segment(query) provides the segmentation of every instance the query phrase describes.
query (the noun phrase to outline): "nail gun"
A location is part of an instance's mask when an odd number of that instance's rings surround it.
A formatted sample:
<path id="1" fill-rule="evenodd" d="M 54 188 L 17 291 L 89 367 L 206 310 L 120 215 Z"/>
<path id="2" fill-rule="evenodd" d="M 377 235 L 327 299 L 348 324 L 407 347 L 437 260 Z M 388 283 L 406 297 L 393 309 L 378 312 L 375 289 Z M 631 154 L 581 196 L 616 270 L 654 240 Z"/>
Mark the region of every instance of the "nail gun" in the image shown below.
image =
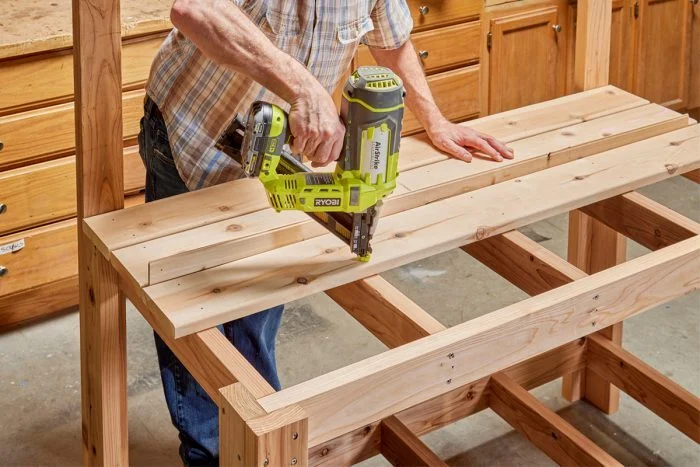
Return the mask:
<path id="1" fill-rule="evenodd" d="M 370 241 L 376 227 L 382 200 L 394 190 L 398 173 L 398 156 L 405 95 L 402 82 L 391 70 L 381 67 L 359 67 L 348 79 L 343 90 L 340 116 L 346 127 L 344 144 L 334 172 L 314 172 L 301 162 L 285 147 L 291 140 L 287 114 L 276 105 L 259 101 L 252 104 L 245 121 L 238 115 L 217 142 L 217 147 L 240 163 L 247 176 L 259 178 L 264 185 L 270 205 L 276 210 L 302 210 L 350 246 L 351 250 L 361 261 L 369 261 L 371 252 Z"/>

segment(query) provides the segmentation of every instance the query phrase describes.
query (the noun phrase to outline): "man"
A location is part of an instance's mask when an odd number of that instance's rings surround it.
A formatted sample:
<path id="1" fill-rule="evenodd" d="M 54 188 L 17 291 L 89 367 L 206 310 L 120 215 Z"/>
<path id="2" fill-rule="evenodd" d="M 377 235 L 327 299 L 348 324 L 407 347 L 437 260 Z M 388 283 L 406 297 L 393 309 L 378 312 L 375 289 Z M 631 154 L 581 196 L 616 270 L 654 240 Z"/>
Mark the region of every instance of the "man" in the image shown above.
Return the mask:
<path id="1" fill-rule="evenodd" d="M 496 161 L 514 157 L 512 151 L 493 138 L 447 121 L 434 103 L 418 59 L 409 39 L 412 22 L 405 0 L 174 0 L 170 18 L 175 28 L 158 52 L 151 71 L 139 141 L 141 154 L 147 169 L 146 200 L 151 201 L 239 178 L 241 168 L 214 147 L 214 142 L 236 113 L 245 113 L 253 101 L 262 100 L 275 103 L 288 110 L 294 152 L 304 154 L 315 167 L 326 166 L 339 156 L 343 142 L 344 129 L 330 94 L 340 82 L 360 42 L 367 44 L 378 64 L 388 67 L 402 77 L 406 90 L 406 103 L 425 128 L 434 146 L 469 163 L 472 148 Z M 157 335 L 156 344 L 166 400 L 173 422 L 180 433 L 180 454 L 186 465 L 216 465 L 218 456 L 218 408 Z M 275 339 L 282 313 L 280 306 L 224 325 L 223 332 L 274 388 L 280 389 L 275 360 Z"/>

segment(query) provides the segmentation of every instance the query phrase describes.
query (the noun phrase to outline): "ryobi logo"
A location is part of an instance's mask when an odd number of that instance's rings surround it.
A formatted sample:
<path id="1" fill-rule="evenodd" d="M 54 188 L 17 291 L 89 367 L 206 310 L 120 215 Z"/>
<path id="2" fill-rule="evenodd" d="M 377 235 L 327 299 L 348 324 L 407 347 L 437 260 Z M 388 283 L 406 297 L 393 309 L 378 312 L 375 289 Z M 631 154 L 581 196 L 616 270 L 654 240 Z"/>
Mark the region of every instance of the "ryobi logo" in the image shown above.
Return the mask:
<path id="1" fill-rule="evenodd" d="M 341 199 L 339 198 L 315 198 L 314 202 L 314 206 L 317 207 L 325 207 L 330 206 L 332 207 L 341 205 Z"/>

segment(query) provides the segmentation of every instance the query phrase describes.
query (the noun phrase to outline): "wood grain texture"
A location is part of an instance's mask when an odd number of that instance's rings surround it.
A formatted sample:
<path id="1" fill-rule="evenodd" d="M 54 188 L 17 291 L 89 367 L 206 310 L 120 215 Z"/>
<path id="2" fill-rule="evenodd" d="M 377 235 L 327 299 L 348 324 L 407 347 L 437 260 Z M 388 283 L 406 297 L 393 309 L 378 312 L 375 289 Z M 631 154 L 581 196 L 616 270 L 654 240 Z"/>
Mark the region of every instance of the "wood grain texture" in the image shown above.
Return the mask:
<path id="1" fill-rule="evenodd" d="M 287 407 L 273 413 L 266 413 L 242 384 L 238 383 L 221 389 L 219 400 L 220 414 L 219 418 L 220 432 L 220 448 L 222 465 L 246 467 L 253 466 L 260 467 L 290 465 L 308 467 L 307 422 L 303 411 L 297 406 Z"/>
<path id="2" fill-rule="evenodd" d="M 479 77 L 479 65 L 471 66 L 429 76 L 427 79 L 432 95 L 442 114 L 451 121 L 460 121 L 478 115 L 479 109 L 478 95 Z M 409 134 L 414 133 L 423 129 L 417 118 L 410 110 L 405 109 L 402 127 L 402 133 Z"/>
<path id="3" fill-rule="evenodd" d="M 443 325 L 380 276 L 374 276 L 329 290 L 325 293 L 343 308 L 377 338 L 389 348 L 393 348 L 445 329 Z"/>
<path id="4" fill-rule="evenodd" d="M 690 65 L 689 88 L 688 109 L 700 109 L 700 2 L 699 4 L 692 5 L 689 13 L 691 25 L 692 35 L 690 45 Z"/>
<path id="5" fill-rule="evenodd" d="M 465 251 L 513 284 L 530 295 L 535 295 L 555 288 L 586 276 L 586 274 L 560 257 L 518 232 L 514 231 L 486 239 L 463 247 Z"/>
<path id="6" fill-rule="evenodd" d="M 700 224 L 636 192 L 632 192 L 593 204 L 580 209 L 586 214 L 592 217 L 618 232 L 651 250 L 656 250 L 700 234 Z"/>
<path id="7" fill-rule="evenodd" d="M 86 232 L 107 257 L 114 250 L 189 229 L 242 215 L 262 209 L 261 201 L 263 194 L 259 182 L 248 180 L 240 183 L 248 183 L 247 187 L 240 184 L 239 189 L 231 190 L 231 184 L 224 184 L 170 199 L 167 203 L 155 202 L 143 207 L 116 212 L 90 219 L 86 223 Z M 610 86 L 588 92 L 564 97 L 550 102 L 542 103 L 471 121 L 468 126 L 506 141 L 510 142 L 641 106 L 649 102 Z M 399 168 L 402 172 L 426 164 L 446 160 L 447 156 L 435 150 L 425 136 L 402 138 Z M 120 229 L 112 228 L 115 223 L 120 224 Z M 184 219 L 182 213 L 189 213 Z"/>
<path id="8" fill-rule="evenodd" d="M 299 404 L 309 416 L 309 443 L 315 445 L 445 393 L 455 386 L 462 386 L 508 367 L 516 363 L 616 323 L 659 304 L 696 290 L 700 284 L 700 238 L 696 237 L 630 261 L 443 331 L 302 383 L 258 400 L 267 412 L 293 404 Z"/>
<path id="9" fill-rule="evenodd" d="M 434 201 L 514 178 L 635 141 L 686 126 L 686 118 L 662 107 L 653 105 L 645 106 L 543 134 L 510 143 L 518 155 L 516 160 L 495 164 L 479 158 L 468 164 L 450 160 L 431 164 L 427 170 L 421 166 L 403 171 L 396 192 L 385 201 L 382 212 L 385 216 Z M 115 253 L 116 259 L 143 285 L 153 284 L 296 242 L 325 234 L 325 230 L 300 212 L 286 212 L 275 216 L 268 207 L 264 194 L 260 191 L 260 211 L 163 237 L 129 247 Z M 418 157 L 408 147 L 402 154 L 407 156 L 405 166 L 418 166 Z M 415 149 L 425 151 L 427 161 L 433 160 L 429 148 L 420 146 Z M 154 213 L 144 219 L 146 226 L 161 215 Z M 239 192 L 232 188 L 228 192 Z"/>
<path id="10" fill-rule="evenodd" d="M 332 239 L 329 234 L 145 288 L 145 292 L 163 312 L 178 337 L 282 303 L 379 273 L 385 270 L 488 237 L 655 182 L 670 177 L 669 166 L 681 171 L 693 169 L 700 164 L 697 148 L 700 137 L 700 126 L 695 126 L 649 139 L 556 167 L 385 217 L 379 225 L 374 238 L 375 253 L 370 263 L 359 263 L 345 245 Z"/>
<path id="11" fill-rule="evenodd" d="M 391 464 L 398 467 L 403 466 L 424 466 L 447 467 L 447 464 L 441 460 L 438 456 L 413 433 L 395 416 L 390 416 L 382 421 L 381 426 L 381 453 Z"/>
<path id="12" fill-rule="evenodd" d="M 577 20 L 574 79 L 574 91 L 581 91 L 607 85 L 609 82 L 612 0 L 579 0 L 577 6 Z"/>
<path id="13" fill-rule="evenodd" d="M 642 361 L 613 342 L 598 335 L 592 335 L 589 339 L 589 350 L 587 367 L 593 372 L 622 390 L 672 425 L 694 441 L 700 444 L 700 399 Z"/>
<path id="14" fill-rule="evenodd" d="M 406 0 L 407 4 L 413 20 L 413 31 L 420 31 L 436 27 L 448 25 L 471 19 L 477 18 L 481 10 L 482 2 L 479 0 Z M 425 6 L 430 10 L 423 14 L 420 8 Z"/>
<path id="15" fill-rule="evenodd" d="M 546 406 L 540 402 L 525 389 L 503 374 L 497 374 L 491 377 L 490 387 L 489 405 L 493 410 L 530 441 L 540 450 L 560 465 L 613 466 L 623 466 L 621 464 Z"/>
<path id="16" fill-rule="evenodd" d="M 479 60 L 480 45 L 480 33 L 481 25 L 479 21 L 475 21 L 412 34 L 411 40 L 422 64 L 425 73 L 429 75 L 438 72 L 470 64 Z M 377 65 L 368 47 L 360 44 L 356 56 L 357 66 Z M 421 56 L 420 52 L 427 52 Z"/>
<path id="17" fill-rule="evenodd" d="M 8 116 L 0 117 L 0 132 L 4 146 L 0 160 L 0 171 L 75 153 L 76 149 L 76 131 L 74 103 L 67 103 Z M 122 137 L 122 124 L 124 138 L 130 141 L 134 140 L 138 135 L 140 119 L 143 115 L 143 106 L 144 90 L 135 90 L 123 94 L 123 103 L 124 113 L 120 112 L 119 121 L 109 122 L 114 125 L 119 124 L 119 136 Z M 121 100 L 121 84 L 115 83 L 120 86 L 117 100 Z M 116 101 L 104 104 L 117 107 Z M 119 143 L 121 151 L 121 139 Z"/>
<path id="18" fill-rule="evenodd" d="M 32 321 L 66 310 L 73 309 L 78 302 L 78 281 L 77 270 L 75 275 L 48 284 L 36 285 L 28 289 L 4 296 L 0 300 L 0 331 L 5 331 L 17 326 L 21 326 Z"/>

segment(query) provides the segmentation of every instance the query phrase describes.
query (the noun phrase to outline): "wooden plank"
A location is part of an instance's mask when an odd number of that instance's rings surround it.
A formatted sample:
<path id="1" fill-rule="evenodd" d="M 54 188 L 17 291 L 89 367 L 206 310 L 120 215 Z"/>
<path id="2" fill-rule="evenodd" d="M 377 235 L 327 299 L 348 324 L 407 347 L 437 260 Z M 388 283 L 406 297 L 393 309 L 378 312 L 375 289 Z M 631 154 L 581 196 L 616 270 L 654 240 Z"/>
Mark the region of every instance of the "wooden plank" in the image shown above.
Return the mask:
<path id="1" fill-rule="evenodd" d="M 621 321 L 650 308 L 696 290 L 700 284 L 700 237 L 690 239 L 520 302 L 400 347 L 396 348 L 265 397 L 258 401 L 267 412 L 294 404 L 302 406 L 309 417 L 309 443 L 313 446 L 449 391 L 452 387 L 465 385 L 531 357 Z"/>
<path id="2" fill-rule="evenodd" d="M 612 0 L 579 0 L 577 7 L 577 19 L 574 80 L 574 91 L 581 91 L 607 85 L 609 81 L 609 66 L 612 8 Z"/>
<path id="3" fill-rule="evenodd" d="M 78 302 L 78 280 L 77 273 L 69 277 L 4 296 L 0 300 L 0 331 L 6 330 L 75 306 Z"/>
<path id="4" fill-rule="evenodd" d="M 396 414 L 397 418 L 413 432 L 420 435 L 433 431 L 484 409 L 488 408 L 488 389 L 489 376 L 475 382 L 455 389 Z M 506 374 L 525 387 L 530 388 L 538 386 L 585 367 L 585 339 L 581 339 L 527 360 L 506 370 Z M 351 465 L 380 453 L 380 422 L 373 422 L 328 441 L 310 447 L 310 464 L 324 466 Z"/>
<path id="5" fill-rule="evenodd" d="M 359 263 L 347 247 L 329 234 L 145 288 L 145 292 L 163 313 L 176 337 L 207 328 L 269 307 L 331 288 L 494 235 L 667 178 L 671 175 L 667 167 L 677 167 L 682 170 L 700 166 L 700 155 L 697 150 L 700 139 L 700 126 L 690 127 L 543 171 L 382 218 L 375 235 L 373 260 L 367 263 Z M 685 141 L 677 146 L 670 146 L 669 141 Z"/>
<path id="6" fill-rule="evenodd" d="M 343 286 L 327 290 L 326 294 L 334 300 L 384 344 L 390 348 L 396 347 L 428 335 L 444 330 L 444 326 L 380 276 L 373 276 Z"/>
<path id="7" fill-rule="evenodd" d="M 75 120 L 67 128 L 71 133 L 75 129 L 77 181 L 78 224 L 86 217 L 122 208 L 124 203 L 123 187 L 121 61 L 120 5 L 119 0 L 73 0 L 74 69 L 75 81 Z M 83 459 L 85 465 L 128 465 L 126 350 L 125 301 L 119 290 L 117 273 L 79 228 L 78 237 L 80 300 L 80 316 Z M 41 128 L 31 128 L 32 136 L 46 135 Z"/>
<path id="8" fill-rule="evenodd" d="M 4 145 L 0 158 L 0 170 L 5 170 L 28 164 L 68 155 L 74 153 L 76 146 L 75 137 L 76 133 L 74 103 L 67 103 L 7 116 L 0 117 L 0 133 Z M 123 124 L 123 137 L 131 142 L 138 136 L 140 119 L 143 115 L 143 100 L 145 93 L 142 89 L 123 93 L 123 113 L 120 111 L 120 138 L 122 134 L 121 128 Z M 121 100 L 122 93 L 120 88 L 119 95 Z"/>
<path id="9" fill-rule="evenodd" d="M 700 234 L 700 224 L 638 193 L 634 192 L 622 195 L 587 206 L 580 210 L 618 232 L 652 250 L 656 250 Z"/>
<path id="10" fill-rule="evenodd" d="M 303 410 L 298 407 L 289 407 L 269 414 L 262 409 L 253 396 L 241 382 L 221 389 L 219 398 L 220 452 L 222 465 L 246 467 L 253 466 L 261 467 L 290 465 L 302 467 L 308 467 L 307 422 Z"/>
<path id="11" fill-rule="evenodd" d="M 94 218 L 87 221 L 86 232 L 107 257 L 111 251 L 163 236 L 253 212 L 266 206 L 259 182 L 251 179 L 237 184 L 248 182 L 248 186 L 239 185 L 235 191 L 231 189 L 232 184 L 224 184 L 171 199 L 166 203 L 149 203 L 147 208 L 132 209 Z M 577 94 L 472 121 L 469 126 L 509 142 L 561 128 L 644 105 L 647 101 L 613 87 L 605 87 L 588 92 Z M 403 138 L 401 144 L 400 170 L 402 171 L 447 159 L 445 155 L 432 148 L 426 136 Z M 114 223 L 119 223 L 120 229 L 113 229 Z"/>
<path id="12" fill-rule="evenodd" d="M 499 373 L 491 377 L 491 388 L 489 400 L 490 407 L 499 415 L 543 452 L 560 465 L 613 466 L 623 466 L 621 464 L 546 406 L 540 402 L 525 389 L 503 374 Z"/>
<path id="13" fill-rule="evenodd" d="M 517 231 L 513 231 L 476 242 L 463 247 L 465 251 L 513 284 L 530 295 L 536 295 L 568 283 L 586 276 L 585 273 L 558 256 Z"/>
<path id="14" fill-rule="evenodd" d="M 381 426 L 381 453 L 393 466 L 426 466 L 447 467 L 447 464 L 443 461 L 398 419 L 394 416 L 390 416 L 382 421 Z"/>
<path id="15" fill-rule="evenodd" d="M 682 175 L 690 180 L 694 181 L 696 183 L 700 183 L 700 169 L 695 169 L 697 170 L 690 171 L 683 174 Z"/>
<path id="16" fill-rule="evenodd" d="M 697 443 L 700 443 L 700 399 L 613 342 L 598 335 L 591 335 L 589 339 L 589 350 L 587 367 L 605 380 L 622 390 L 659 416 Z"/>
<path id="17" fill-rule="evenodd" d="M 429 170 L 418 167 L 404 171 L 394 194 L 385 201 L 382 212 L 383 216 L 425 204 L 429 202 L 473 190 L 638 140 L 686 126 L 686 118 L 661 107 L 653 105 L 641 107 L 570 127 L 562 131 L 557 130 L 511 143 L 518 155 L 516 160 L 496 164 L 479 158 L 469 164 L 448 160 L 431 164 Z M 279 247 L 323 234 L 325 230 L 300 212 L 286 212 L 276 216 L 269 209 L 214 223 L 207 226 L 160 238 L 127 248 L 117 253 L 118 259 L 142 285 L 153 284 Z M 422 148 L 426 153 L 435 152 L 433 148 Z M 267 201 L 261 198 L 260 205 L 267 206 Z M 147 219 L 159 218 L 155 213 Z M 230 192 L 238 192 L 238 189 L 229 188 Z"/>

